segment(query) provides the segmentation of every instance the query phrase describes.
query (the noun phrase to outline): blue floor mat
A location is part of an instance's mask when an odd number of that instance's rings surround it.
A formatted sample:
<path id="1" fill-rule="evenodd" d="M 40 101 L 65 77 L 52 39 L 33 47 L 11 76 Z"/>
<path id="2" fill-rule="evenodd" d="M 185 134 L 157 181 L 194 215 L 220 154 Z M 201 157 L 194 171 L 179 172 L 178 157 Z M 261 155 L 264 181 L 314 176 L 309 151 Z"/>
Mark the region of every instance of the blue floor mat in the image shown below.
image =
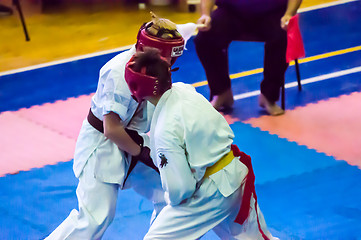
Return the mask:
<path id="1" fill-rule="evenodd" d="M 46 166 L 42 168 L 34 169 L 28 172 L 21 172 L 16 175 L 10 175 L 0 178 L 0 201 L 1 199 L 0 212 L 2 217 L 0 220 L 0 239 L 42 239 L 58 226 L 68 215 L 73 208 L 77 208 L 77 201 L 75 192 L 78 181 L 75 177 L 72 171 L 72 161 L 50 166 Z M 105 235 L 105 239 L 141 239 L 147 231 L 152 211 L 152 204 L 131 190 L 124 190 L 119 193 L 119 199 L 116 217 L 112 226 L 108 230 Z"/>
<path id="2" fill-rule="evenodd" d="M 257 186 L 257 190 L 259 199 L 259 203 L 264 214 L 269 227 L 275 230 L 274 235 L 283 239 L 302 239 L 317 240 L 322 239 L 333 240 L 352 240 L 361 239 L 361 190 L 360 186 L 361 176 L 361 172 L 357 167 L 351 166 L 341 161 L 336 165 L 306 173 L 293 176 Z"/>
<path id="3" fill-rule="evenodd" d="M 235 142 L 242 150 L 252 156 L 256 178 L 256 185 L 260 206 L 265 216 L 271 232 L 282 239 L 357 239 L 357 235 L 361 235 L 361 189 L 359 185 L 361 178 L 361 171 L 355 167 L 349 166 L 346 162 L 336 160 L 323 154 L 269 134 L 247 124 L 238 122 L 230 125 L 236 134 Z M 0 207 L 0 239 L 42 239 L 60 224 L 67 216 L 72 209 L 78 207 L 75 192 L 77 180 L 72 173 L 72 161 L 28 171 L 0 178 L 0 199 L 2 203 Z M 113 223 L 105 233 L 104 239 L 141 239 L 147 231 L 152 210 L 152 204 L 131 190 L 120 191 L 116 215 Z M 203 239 L 210 240 L 217 239 L 214 233 L 210 232 Z"/>
<path id="4" fill-rule="evenodd" d="M 231 125 L 232 128 L 236 136 L 235 138 L 235 142 L 241 150 L 251 156 L 256 178 L 256 184 L 262 184 L 282 178 L 287 178 L 295 175 L 299 175 L 304 173 L 331 166 L 337 165 L 339 163 L 333 158 L 325 155 L 325 154 L 316 152 L 315 150 L 309 149 L 305 146 L 301 146 L 294 142 L 289 142 L 288 140 L 280 138 L 276 135 L 271 135 L 267 132 L 262 131 L 258 128 L 253 128 L 250 124 L 246 124 L 241 122 L 238 122 Z"/>

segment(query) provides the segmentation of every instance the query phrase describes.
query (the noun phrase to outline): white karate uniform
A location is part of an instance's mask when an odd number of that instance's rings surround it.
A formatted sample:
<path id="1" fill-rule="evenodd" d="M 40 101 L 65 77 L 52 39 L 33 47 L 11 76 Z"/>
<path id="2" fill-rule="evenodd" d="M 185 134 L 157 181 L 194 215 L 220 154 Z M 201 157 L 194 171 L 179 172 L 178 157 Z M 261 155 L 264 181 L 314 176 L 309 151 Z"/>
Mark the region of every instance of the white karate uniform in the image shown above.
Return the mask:
<path id="1" fill-rule="evenodd" d="M 114 218 L 119 188 L 126 188 L 133 187 L 135 191 L 150 199 L 159 212 L 158 206 L 164 206 L 164 200 L 159 175 L 152 169 L 139 162 L 136 166 L 127 180 L 126 187 L 122 185 L 129 167 L 130 157 L 114 143 L 90 125 L 86 118 L 79 133 L 76 145 L 73 168 L 75 175 L 80 180 L 76 192 L 80 211 L 73 209 L 68 217 L 50 235 L 47 239 L 72 239 L 77 240 L 100 239 Z M 111 112 L 117 113 L 125 127 L 142 132 L 149 132 L 150 120 L 155 107 L 145 101 L 139 105 L 133 98 L 124 77 L 125 65 L 135 52 L 135 46 L 130 49 L 117 55 L 101 68 L 97 91 L 91 100 L 91 110 L 98 119 L 103 120 L 103 116 Z M 144 135 L 146 145 L 148 136 Z"/>
<path id="2" fill-rule="evenodd" d="M 243 181 L 249 170 L 236 156 L 229 164 L 219 171 L 203 179 L 206 168 L 213 165 L 229 152 L 233 142 L 234 134 L 223 116 L 214 109 L 209 102 L 190 85 L 179 83 L 174 83 L 171 89 L 165 92 L 156 105 L 151 125 L 150 138 L 151 153 L 153 161 L 160 171 L 162 184 L 168 205 L 163 208 L 153 223 L 144 239 L 168 239 L 187 240 L 198 239 L 212 228 L 221 239 L 249 239 L 256 240 L 262 238 L 258 228 L 256 213 L 252 207 L 249 218 L 241 225 L 234 222 L 241 204 Z M 273 238 L 268 230 L 262 214 L 258 207 L 259 219 L 263 232 L 271 239 Z M 254 207 L 254 201 L 252 197 L 250 206 Z"/>
<path id="3" fill-rule="evenodd" d="M 129 167 L 130 159 L 110 140 L 91 126 L 85 118 L 79 134 L 75 150 L 73 170 L 79 182 L 76 192 L 80 211 L 73 209 L 67 218 L 46 238 L 47 240 L 66 239 L 75 240 L 100 239 L 114 218 L 118 192 L 119 188 L 132 188 L 137 192 L 153 202 L 154 210 L 151 223 L 165 204 L 163 191 L 158 173 L 152 169 L 139 162 L 133 170 L 123 187 L 123 182 Z M 119 115 L 125 127 L 142 132 L 147 132 L 150 127 L 150 121 L 155 107 L 145 101 L 139 106 L 132 96 L 124 78 L 125 65 L 136 52 L 134 45 L 130 50 L 120 53 L 104 65 L 100 71 L 100 75 L 97 90 L 91 101 L 91 111 L 98 119 L 103 120 L 104 115 L 114 111 Z M 177 29 L 186 41 L 191 37 L 197 27 L 194 23 L 177 25 Z M 149 141 L 148 135 L 143 135 L 146 146 Z"/>

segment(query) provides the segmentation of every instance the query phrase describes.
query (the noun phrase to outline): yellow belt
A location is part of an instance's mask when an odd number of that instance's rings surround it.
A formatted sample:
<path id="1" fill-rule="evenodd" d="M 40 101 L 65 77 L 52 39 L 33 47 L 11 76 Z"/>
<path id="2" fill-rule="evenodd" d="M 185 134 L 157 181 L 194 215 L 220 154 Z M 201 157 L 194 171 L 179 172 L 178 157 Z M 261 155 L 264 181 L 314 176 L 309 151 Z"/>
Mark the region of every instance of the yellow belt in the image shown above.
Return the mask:
<path id="1" fill-rule="evenodd" d="M 235 157 L 232 150 L 227 154 L 225 155 L 218 161 L 213 165 L 207 168 L 205 174 L 204 173 L 204 178 L 208 177 L 213 174 L 219 171 L 229 164 L 234 158 Z"/>

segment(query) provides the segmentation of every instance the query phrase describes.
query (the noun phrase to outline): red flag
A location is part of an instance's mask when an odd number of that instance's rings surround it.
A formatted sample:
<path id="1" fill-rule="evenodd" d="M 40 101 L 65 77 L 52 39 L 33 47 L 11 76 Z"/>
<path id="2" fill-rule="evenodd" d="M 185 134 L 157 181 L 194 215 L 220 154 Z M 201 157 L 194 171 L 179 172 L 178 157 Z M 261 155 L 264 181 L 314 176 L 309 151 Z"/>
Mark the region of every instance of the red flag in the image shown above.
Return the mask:
<path id="1" fill-rule="evenodd" d="M 303 42 L 299 26 L 299 15 L 297 14 L 291 18 L 288 25 L 287 32 L 287 45 L 286 60 L 288 63 L 293 60 L 304 57 L 305 55 L 304 45 Z"/>

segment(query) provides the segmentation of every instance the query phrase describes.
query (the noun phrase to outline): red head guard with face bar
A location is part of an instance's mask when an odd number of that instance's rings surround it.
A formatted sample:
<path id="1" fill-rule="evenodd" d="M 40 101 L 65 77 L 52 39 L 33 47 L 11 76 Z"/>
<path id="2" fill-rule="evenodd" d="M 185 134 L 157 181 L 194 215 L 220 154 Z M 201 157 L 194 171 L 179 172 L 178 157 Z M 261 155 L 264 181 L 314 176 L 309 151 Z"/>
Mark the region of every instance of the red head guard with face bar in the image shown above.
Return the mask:
<path id="1" fill-rule="evenodd" d="M 145 97 L 150 96 L 156 96 L 161 94 L 165 92 L 166 90 L 171 88 L 171 79 L 166 83 L 161 85 L 166 85 L 161 89 L 158 78 L 152 76 L 146 75 L 146 67 L 142 67 L 141 72 L 137 72 L 132 69 L 132 65 L 135 64 L 133 57 L 127 64 L 125 68 L 125 79 L 132 94 L 136 101 L 141 102 Z M 163 60 L 168 62 L 165 59 Z"/>

